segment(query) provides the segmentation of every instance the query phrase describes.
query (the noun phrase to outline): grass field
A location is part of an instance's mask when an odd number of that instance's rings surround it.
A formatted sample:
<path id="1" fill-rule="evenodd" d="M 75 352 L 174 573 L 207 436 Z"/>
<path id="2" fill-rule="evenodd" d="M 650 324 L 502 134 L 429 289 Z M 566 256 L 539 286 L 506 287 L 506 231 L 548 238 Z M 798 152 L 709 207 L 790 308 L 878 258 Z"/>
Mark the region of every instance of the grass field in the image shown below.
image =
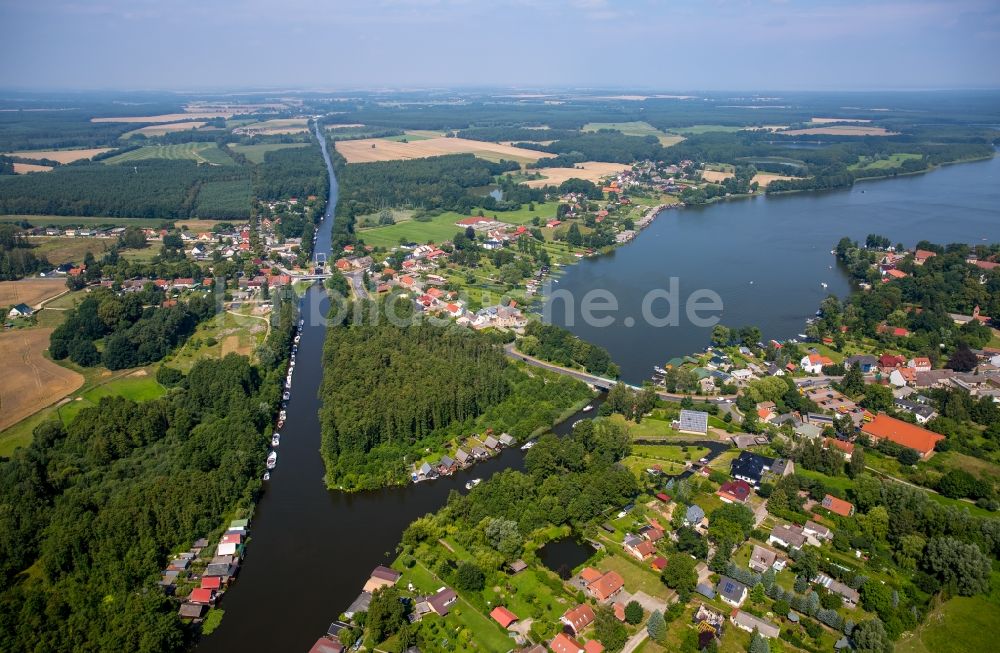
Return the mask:
<path id="1" fill-rule="evenodd" d="M 35 237 L 28 240 L 34 246 L 33 253 L 37 256 L 45 256 L 54 265 L 70 262 L 81 263 L 88 252 L 99 258 L 104 251 L 114 242 L 109 239 L 64 237 Z"/>
<path id="2" fill-rule="evenodd" d="M 644 136 L 651 135 L 656 136 L 664 147 L 668 147 L 676 144 L 684 140 L 683 136 L 664 132 L 643 121 L 634 121 L 630 122 L 614 123 L 615 122 L 603 123 L 596 122 L 584 125 L 582 131 L 598 131 L 602 129 L 614 129 L 620 131 L 625 135 Z"/>
<path id="3" fill-rule="evenodd" d="M 57 410 L 58 415 L 64 424 L 69 424 L 81 410 L 88 407 L 96 406 L 102 397 L 118 396 L 138 402 L 154 399 L 163 395 L 166 391 L 164 387 L 157 383 L 153 375 L 154 368 L 136 370 L 106 383 L 97 386 L 83 392 L 72 401 L 60 406 Z"/>
<path id="4" fill-rule="evenodd" d="M 141 134 L 147 137 L 156 137 L 171 133 L 197 129 L 207 124 L 203 121 L 192 121 L 190 122 L 182 122 L 158 124 L 144 127 L 124 133 L 120 138 L 126 140 L 137 134 Z"/>
<path id="5" fill-rule="evenodd" d="M 32 278 L 15 281 L 0 281 L 0 307 L 5 308 L 13 304 L 24 303 L 35 308 L 42 302 L 67 290 L 63 279 L 42 279 Z"/>
<path id="6" fill-rule="evenodd" d="M 309 145 L 308 143 L 269 143 L 267 144 L 255 144 L 251 145 L 237 144 L 229 145 L 232 150 L 247 157 L 252 162 L 258 164 L 263 162 L 265 154 L 272 151 L 305 147 Z"/>
<path id="7" fill-rule="evenodd" d="M 895 646 L 896 653 L 963 653 L 967 651 L 991 651 L 995 627 L 1000 621 L 1000 573 L 994 571 L 991 580 L 992 590 L 988 596 L 956 597 L 938 606 L 929 613 L 923 623 L 912 633 L 904 634 Z"/>
<path id="8" fill-rule="evenodd" d="M 308 131 L 308 118 L 290 118 L 288 119 L 275 119 L 251 123 L 245 125 L 240 129 L 251 130 L 259 134 L 272 135 L 292 134 L 306 132 Z"/>
<path id="9" fill-rule="evenodd" d="M 22 163 L 15 162 L 13 165 L 14 173 L 19 175 L 22 174 L 27 174 L 41 172 L 48 172 L 52 170 L 52 166 L 38 164 Z"/>
<path id="10" fill-rule="evenodd" d="M 29 150 L 17 151 L 5 153 L 8 156 L 37 160 L 46 159 L 65 164 L 84 159 L 89 159 L 101 153 L 109 151 L 115 148 L 92 148 L 88 149 L 43 150 Z"/>
<path id="11" fill-rule="evenodd" d="M 847 136 L 887 136 L 896 135 L 898 132 L 891 132 L 881 127 L 846 125 L 832 125 L 823 127 L 814 127 L 782 131 L 778 133 L 792 136 L 799 135 L 824 135 Z"/>
<path id="12" fill-rule="evenodd" d="M 897 153 L 889 155 L 886 159 L 873 160 L 869 157 L 862 156 L 857 163 L 848 166 L 848 169 L 853 170 L 887 169 L 900 167 L 905 160 L 920 159 L 922 155 L 911 153 Z"/>
<path id="13" fill-rule="evenodd" d="M 27 222 L 33 226 L 51 226 L 56 227 L 79 226 L 93 227 L 116 226 L 126 226 L 157 227 L 167 222 L 161 219 L 149 218 L 94 217 L 70 216 L 17 214 L 0 216 L 0 223 L 9 222 Z"/>
<path id="14" fill-rule="evenodd" d="M 255 348 L 262 343 L 266 336 L 268 325 L 266 319 L 247 316 L 238 316 L 227 312 L 218 315 L 200 324 L 195 332 L 179 350 L 167 357 L 164 361 L 168 366 L 188 372 L 196 361 L 205 358 L 220 358 L 230 353 L 251 356 Z"/>
<path id="15" fill-rule="evenodd" d="M 629 170 L 632 166 L 623 164 L 589 161 L 578 164 L 573 168 L 541 168 L 536 170 L 542 175 L 544 179 L 529 180 L 524 183 L 528 186 L 534 188 L 538 188 L 550 185 L 557 186 L 568 179 L 575 178 L 582 179 L 596 183 L 605 177 L 617 174 L 625 170 Z"/>
<path id="16" fill-rule="evenodd" d="M 404 160 L 460 153 L 470 153 L 491 161 L 498 161 L 502 159 L 523 163 L 535 161 L 543 157 L 549 157 L 555 155 L 495 143 L 456 138 L 433 137 L 406 143 L 383 139 L 365 139 L 338 141 L 335 145 L 338 152 L 345 157 L 348 163 L 357 163 L 393 160 Z"/>
<path id="17" fill-rule="evenodd" d="M 148 123 L 152 124 L 177 122 L 178 121 L 195 119 L 228 118 L 234 115 L 234 111 L 207 111 L 203 112 L 195 111 L 190 112 L 165 114 L 150 116 L 106 117 L 92 118 L 90 122 L 131 123 Z"/>
<path id="18" fill-rule="evenodd" d="M 103 160 L 107 164 L 120 164 L 149 159 L 188 160 L 214 165 L 234 165 L 234 161 L 213 143 L 207 142 L 192 142 L 176 144 L 146 146 Z"/>
<path id="19" fill-rule="evenodd" d="M 453 212 L 446 212 L 432 218 L 430 222 L 419 222 L 409 218 L 394 225 L 358 230 L 358 235 L 366 244 L 390 248 L 398 246 L 401 239 L 410 242 L 424 243 L 429 242 L 441 242 L 453 238 L 462 228 L 456 225 L 457 221 L 469 216 Z M 535 215 L 544 221 L 554 217 L 557 206 L 557 202 L 535 203 L 535 211 L 530 211 L 527 204 L 517 211 L 501 212 L 489 212 L 488 216 L 496 215 L 498 220 L 513 224 L 528 224 Z"/>
<path id="20" fill-rule="evenodd" d="M 81 386 L 84 381 L 83 376 L 56 364 L 44 356 L 43 352 L 48 348 L 51 329 L 35 328 L 13 330 L 0 334 L 0 351 L 4 352 L 4 372 L 0 377 L 0 431 L 7 429 L 27 417 L 57 401 Z M 7 450 L 7 443 L 5 438 L 0 441 L 0 450 Z"/>
<path id="21" fill-rule="evenodd" d="M 734 172 L 727 172 L 711 170 L 707 170 L 700 171 L 704 181 L 712 183 L 720 183 L 729 178 L 734 176 Z"/>

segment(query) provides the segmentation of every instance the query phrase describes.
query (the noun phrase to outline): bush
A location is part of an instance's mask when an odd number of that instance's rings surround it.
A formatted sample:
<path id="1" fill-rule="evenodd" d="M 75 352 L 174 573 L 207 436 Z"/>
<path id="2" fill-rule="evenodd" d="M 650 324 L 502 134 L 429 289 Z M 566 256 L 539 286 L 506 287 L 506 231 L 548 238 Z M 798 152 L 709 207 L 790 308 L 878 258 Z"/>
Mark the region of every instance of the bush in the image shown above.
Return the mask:
<path id="1" fill-rule="evenodd" d="M 157 382 L 166 387 L 172 387 L 177 385 L 183 381 L 184 377 L 183 373 L 176 369 L 168 367 L 164 365 L 157 370 L 156 377 Z"/>
<path id="2" fill-rule="evenodd" d="M 469 591 L 481 591 L 485 585 L 485 575 L 481 569 L 473 563 L 467 562 L 463 562 L 459 564 L 455 573 L 455 584 L 458 589 Z"/>

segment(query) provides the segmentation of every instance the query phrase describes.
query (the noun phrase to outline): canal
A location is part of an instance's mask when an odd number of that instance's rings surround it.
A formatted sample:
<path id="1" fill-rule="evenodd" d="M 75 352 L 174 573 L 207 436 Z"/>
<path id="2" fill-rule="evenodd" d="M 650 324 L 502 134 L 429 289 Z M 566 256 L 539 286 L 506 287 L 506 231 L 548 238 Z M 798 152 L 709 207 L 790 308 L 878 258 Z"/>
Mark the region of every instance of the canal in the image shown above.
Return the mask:
<path id="1" fill-rule="evenodd" d="M 465 492 L 464 484 L 473 478 L 486 479 L 502 469 L 523 469 L 525 451 L 508 448 L 495 457 L 446 478 L 377 491 L 351 494 L 328 490 L 323 483 L 324 467 L 320 456 L 319 391 L 322 379 L 321 359 L 325 333 L 322 317 L 327 309 L 324 290 L 317 285 L 309 289 L 301 302 L 303 328 L 277 465 L 255 512 L 246 555 L 239 577 L 219 606 L 226 612 L 220 628 L 200 642 L 198 649 L 207 653 L 236 651 L 305 652 L 360 592 L 373 567 L 391 561 L 403 531 L 414 519 L 443 507 L 451 490 Z M 330 177 L 330 203 L 318 230 L 316 252 L 329 254 L 333 212 L 337 195 L 336 180 L 324 146 Z M 553 429 L 558 434 L 568 433 L 574 421 L 596 415 L 596 411 L 578 412 Z M 601 400 L 593 401 L 596 410 Z"/>
<path id="2" fill-rule="evenodd" d="M 706 206 L 663 211 L 635 240 L 606 256 L 584 260 L 566 269 L 552 290 L 567 291 L 575 300 L 576 310 L 566 312 L 562 298 L 551 302 L 552 321 L 573 331 L 576 335 L 606 348 L 628 382 L 638 383 L 651 377 L 653 364 L 661 366 L 671 358 L 699 351 L 710 344 L 711 327 L 697 327 L 684 317 L 683 304 L 678 326 L 654 327 L 642 319 L 642 302 L 651 290 L 669 288 L 671 278 L 676 278 L 682 303 L 697 289 L 716 291 L 722 301 L 721 323 L 731 326 L 757 325 L 766 339 L 795 337 L 829 293 L 845 298 L 851 290 L 847 274 L 839 268 L 830 252 L 844 235 L 863 242 L 868 234 L 878 233 L 912 248 L 922 238 L 937 243 L 1000 241 L 1000 156 L 990 160 L 947 166 L 925 174 L 859 183 L 850 189 L 741 199 Z M 595 289 L 606 289 L 616 298 L 619 308 L 611 325 L 601 327 L 583 323 L 579 309 L 585 295 Z M 654 304 L 656 315 L 666 314 L 666 303 Z"/>

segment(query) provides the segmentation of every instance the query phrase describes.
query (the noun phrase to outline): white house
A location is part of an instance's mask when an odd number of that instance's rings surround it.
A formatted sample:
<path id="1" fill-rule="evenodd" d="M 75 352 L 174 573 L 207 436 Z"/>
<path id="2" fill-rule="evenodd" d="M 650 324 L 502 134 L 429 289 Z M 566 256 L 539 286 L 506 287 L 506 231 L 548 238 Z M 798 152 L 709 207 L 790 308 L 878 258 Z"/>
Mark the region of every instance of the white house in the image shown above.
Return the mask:
<path id="1" fill-rule="evenodd" d="M 8 318 L 13 318 L 30 317 L 35 312 L 31 307 L 23 303 L 19 303 L 11 308 L 8 314 Z"/>

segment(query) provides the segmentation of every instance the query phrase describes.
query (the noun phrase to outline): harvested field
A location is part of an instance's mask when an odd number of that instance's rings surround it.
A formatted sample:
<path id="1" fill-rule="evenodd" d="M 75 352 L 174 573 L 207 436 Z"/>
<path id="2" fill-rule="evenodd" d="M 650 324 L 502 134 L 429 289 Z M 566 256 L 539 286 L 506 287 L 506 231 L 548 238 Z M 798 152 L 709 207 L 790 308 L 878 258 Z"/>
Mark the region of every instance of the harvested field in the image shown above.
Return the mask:
<path id="1" fill-rule="evenodd" d="M 703 180 L 712 183 L 719 183 L 724 181 L 729 178 L 734 176 L 734 172 L 726 172 L 711 170 L 704 170 L 701 172 Z"/>
<path id="2" fill-rule="evenodd" d="M 84 159 L 89 159 L 101 153 L 109 151 L 115 148 L 92 148 L 88 149 L 50 150 L 34 150 L 9 152 L 4 154 L 7 156 L 38 160 L 46 159 L 65 164 Z"/>
<path id="3" fill-rule="evenodd" d="M 24 303 L 32 307 L 36 307 L 45 300 L 52 298 L 67 290 L 65 281 L 61 279 L 24 279 L 16 281 L 6 281 L 0 282 L 0 307 L 7 307 L 14 304 Z"/>
<path id="4" fill-rule="evenodd" d="M 797 129 L 778 132 L 785 135 L 823 135 L 846 136 L 889 136 L 898 134 L 898 132 L 891 132 L 881 127 L 877 127 L 838 125 L 831 126 Z"/>
<path id="5" fill-rule="evenodd" d="M 250 133 L 262 135 L 276 135 L 302 133 L 308 131 L 308 118 L 292 118 L 290 119 L 276 119 L 252 123 L 242 126 L 233 131 L 240 133 Z"/>
<path id="6" fill-rule="evenodd" d="M 842 123 L 870 123 L 872 119 L 856 119 L 834 118 L 813 117 L 809 122 L 817 124 Z"/>
<path id="7" fill-rule="evenodd" d="M 596 183 L 605 177 L 630 169 L 631 165 L 623 164 L 591 161 L 578 164 L 576 168 L 541 168 L 530 172 L 537 172 L 543 175 L 545 179 L 525 181 L 526 186 L 537 188 L 552 185 L 558 185 L 567 180 L 573 178 L 582 179 Z"/>
<path id="8" fill-rule="evenodd" d="M 141 134 L 147 137 L 153 137 L 162 136 L 168 133 L 173 133 L 179 131 L 191 130 L 199 128 L 207 124 L 203 121 L 194 121 L 190 122 L 183 122 L 160 124 L 148 126 L 127 132 L 120 138 L 127 139 L 136 134 Z"/>
<path id="9" fill-rule="evenodd" d="M 88 252 L 99 258 L 113 242 L 109 239 L 78 237 L 29 237 L 29 242 L 35 247 L 34 252 L 37 256 L 45 256 L 51 265 L 59 265 L 66 263 L 82 263 Z"/>
<path id="10" fill-rule="evenodd" d="M 239 220 L 221 220 L 203 219 L 189 218 L 187 219 L 179 219 L 174 222 L 179 228 L 182 227 L 195 232 L 210 232 L 217 225 L 224 222 L 228 222 L 231 224 L 239 223 Z"/>
<path id="11" fill-rule="evenodd" d="M 103 163 L 111 165 L 131 162 L 145 159 L 192 160 L 200 164 L 223 165 L 234 165 L 233 159 L 219 148 L 214 142 L 191 142 L 163 145 L 148 145 L 105 159 Z"/>
<path id="12" fill-rule="evenodd" d="M 27 174 L 37 172 L 47 172 L 53 169 L 51 166 L 34 164 L 19 163 L 15 162 L 13 166 L 15 174 Z"/>
<path id="13" fill-rule="evenodd" d="M 348 123 L 346 124 L 337 124 L 327 125 L 326 129 L 329 130 L 334 131 L 339 129 L 358 128 L 364 127 L 365 125 L 361 123 Z"/>
<path id="14" fill-rule="evenodd" d="M 192 112 L 165 114 L 150 116 L 106 117 L 92 118 L 90 122 L 129 123 L 170 123 L 183 120 L 194 119 L 231 118 L 234 114 L 234 111 L 210 111 L 206 112 Z"/>
<path id="15" fill-rule="evenodd" d="M 43 356 L 43 352 L 48 348 L 50 335 L 53 329 L 19 329 L 0 334 L 0 350 L 5 354 L 5 372 L 0 377 L 0 432 L 43 408 L 61 399 L 81 386 L 85 380 L 82 375 L 58 365 Z"/>
<path id="16" fill-rule="evenodd" d="M 772 181 L 781 180 L 791 180 L 797 178 L 789 176 L 772 173 L 756 173 L 750 182 L 757 182 L 760 188 L 766 188 Z"/>
<path id="17" fill-rule="evenodd" d="M 413 159 L 460 153 L 471 153 L 482 158 L 493 161 L 504 159 L 524 163 L 555 155 L 494 143 L 457 138 L 438 137 L 404 143 L 382 139 L 371 139 L 339 141 L 335 144 L 336 149 L 350 163 Z"/>

